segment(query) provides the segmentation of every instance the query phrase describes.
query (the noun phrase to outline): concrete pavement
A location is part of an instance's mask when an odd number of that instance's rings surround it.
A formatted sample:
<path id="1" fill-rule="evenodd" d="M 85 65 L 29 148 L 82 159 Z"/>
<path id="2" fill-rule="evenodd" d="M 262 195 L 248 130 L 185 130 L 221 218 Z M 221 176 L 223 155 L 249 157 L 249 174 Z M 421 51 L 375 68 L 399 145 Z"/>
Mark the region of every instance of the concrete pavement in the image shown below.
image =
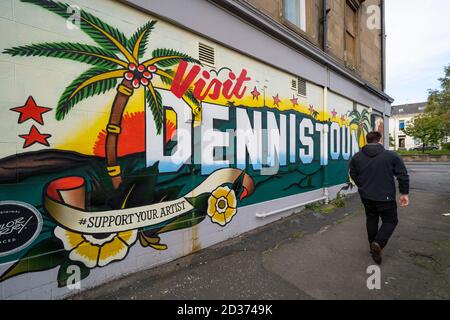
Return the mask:
<path id="1" fill-rule="evenodd" d="M 365 219 L 362 206 L 357 195 L 347 198 L 345 207 L 314 207 L 270 225 L 159 267 L 132 275 L 82 293 L 72 298 L 79 299 L 450 299 L 450 218 L 441 214 L 450 212 L 450 167 L 444 167 L 447 172 L 442 172 L 442 166 L 420 166 L 424 171 L 408 164 L 411 175 L 411 207 L 399 210 L 400 223 L 385 252 L 381 272 L 381 290 L 368 290 L 366 284 L 367 277 L 366 268 L 374 263 L 369 255 L 365 229 Z"/>

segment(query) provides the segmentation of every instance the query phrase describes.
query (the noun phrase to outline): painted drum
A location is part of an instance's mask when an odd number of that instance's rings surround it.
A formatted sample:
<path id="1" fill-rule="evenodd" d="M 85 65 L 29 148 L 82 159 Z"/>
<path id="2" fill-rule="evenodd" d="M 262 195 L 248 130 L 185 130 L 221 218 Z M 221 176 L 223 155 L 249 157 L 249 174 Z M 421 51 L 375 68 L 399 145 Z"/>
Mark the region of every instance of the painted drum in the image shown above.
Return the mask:
<path id="1" fill-rule="evenodd" d="M 26 203 L 15 201 L 0 201 L 0 257 L 9 255 L 21 251 L 30 245 L 36 238 L 39 234 L 42 228 L 42 218 L 40 212 L 34 207 Z"/>

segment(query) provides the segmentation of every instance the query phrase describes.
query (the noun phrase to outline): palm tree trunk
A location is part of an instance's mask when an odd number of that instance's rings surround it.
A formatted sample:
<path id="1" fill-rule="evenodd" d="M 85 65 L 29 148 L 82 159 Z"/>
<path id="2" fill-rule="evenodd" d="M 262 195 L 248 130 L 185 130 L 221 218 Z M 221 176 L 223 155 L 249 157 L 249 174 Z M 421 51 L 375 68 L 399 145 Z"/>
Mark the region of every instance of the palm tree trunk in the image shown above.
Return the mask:
<path id="1" fill-rule="evenodd" d="M 124 79 L 118 87 L 116 96 L 112 105 L 109 121 L 106 129 L 107 133 L 106 139 L 105 150 L 108 173 L 111 177 L 113 186 L 116 190 L 122 182 L 121 169 L 117 162 L 117 151 L 118 139 L 121 132 L 121 123 L 124 111 L 130 97 L 133 93 L 133 88 L 130 81 Z"/>

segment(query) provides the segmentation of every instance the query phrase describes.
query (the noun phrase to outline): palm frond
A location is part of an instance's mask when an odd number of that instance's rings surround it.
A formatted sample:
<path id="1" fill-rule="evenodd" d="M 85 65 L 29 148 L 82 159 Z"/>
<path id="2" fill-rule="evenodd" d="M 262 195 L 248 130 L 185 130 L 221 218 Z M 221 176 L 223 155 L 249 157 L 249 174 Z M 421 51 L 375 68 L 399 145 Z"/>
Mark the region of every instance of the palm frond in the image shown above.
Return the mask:
<path id="1" fill-rule="evenodd" d="M 115 68 L 119 65 L 127 67 L 127 63 L 121 60 L 113 53 L 107 50 L 94 46 L 78 43 L 61 42 L 59 43 L 44 43 L 20 46 L 9 48 L 4 50 L 3 53 L 9 54 L 13 56 L 34 56 L 53 57 L 72 60 L 107 68 Z"/>
<path id="2" fill-rule="evenodd" d="M 151 32 L 154 28 L 154 26 L 157 22 L 156 19 L 148 22 L 144 25 L 139 28 L 132 36 L 127 43 L 127 48 L 133 55 L 136 59 L 140 58 L 144 55 L 148 41 L 148 38 Z"/>
<path id="3" fill-rule="evenodd" d="M 75 105 L 82 100 L 92 96 L 102 94 L 112 89 L 116 86 L 117 82 L 116 76 L 112 77 L 120 70 L 110 71 L 109 69 L 94 67 L 84 72 L 71 83 L 64 91 L 59 100 L 56 110 L 56 120 L 62 120 Z"/>
<path id="4" fill-rule="evenodd" d="M 365 122 L 370 121 L 369 118 L 368 114 L 362 114 L 361 117 L 361 121 Z"/>
<path id="5" fill-rule="evenodd" d="M 150 82 L 145 92 L 145 96 L 146 102 L 152 113 L 155 123 L 158 135 L 161 133 L 163 120 L 163 113 L 162 98 L 159 92 L 155 90 L 151 83 Z"/>
<path id="6" fill-rule="evenodd" d="M 369 131 L 369 126 L 365 123 L 363 123 L 363 126 L 362 126 L 365 133 L 369 133 L 370 129 Z"/>
<path id="7" fill-rule="evenodd" d="M 370 116 L 368 112 L 363 113 L 365 112 L 361 113 L 361 121 L 364 122 L 370 122 Z"/>
<path id="8" fill-rule="evenodd" d="M 351 117 L 359 120 L 361 118 L 361 114 L 356 110 L 354 110 L 349 113 L 349 117 Z"/>
<path id="9" fill-rule="evenodd" d="M 183 97 L 184 102 L 185 101 L 187 100 L 199 108 L 201 108 L 201 103 L 195 96 L 192 89 L 190 89 L 192 88 L 188 89 Z"/>
<path id="10" fill-rule="evenodd" d="M 114 52 L 120 51 L 129 61 L 136 62 L 129 51 L 127 51 L 126 46 L 127 41 L 125 36 L 122 32 L 106 23 L 97 17 L 83 10 L 79 10 L 80 24 L 81 31 L 83 31 L 104 49 Z M 22 2 L 34 4 L 50 11 L 66 19 L 73 19 L 72 17 L 75 11 L 73 7 L 68 4 L 50 0 L 21 0 Z"/>
<path id="11" fill-rule="evenodd" d="M 152 51 L 152 58 L 142 63 L 146 66 L 155 64 L 160 67 L 164 67 L 164 68 L 172 66 L 182 61 L 190 62 L 202 65 L 200 61 L 186 54 L 177 51 L 172 49 L 159 48 Z"/>
<path id="12" fill-rule="evenodd" d="M 167 70 L 157 70 L 156 72 L 160 77 L 164 85 L 169 86 L 172 84 L 175 74 L 175 72 L 174 71 L 170 69 L 165 69 Z"/>

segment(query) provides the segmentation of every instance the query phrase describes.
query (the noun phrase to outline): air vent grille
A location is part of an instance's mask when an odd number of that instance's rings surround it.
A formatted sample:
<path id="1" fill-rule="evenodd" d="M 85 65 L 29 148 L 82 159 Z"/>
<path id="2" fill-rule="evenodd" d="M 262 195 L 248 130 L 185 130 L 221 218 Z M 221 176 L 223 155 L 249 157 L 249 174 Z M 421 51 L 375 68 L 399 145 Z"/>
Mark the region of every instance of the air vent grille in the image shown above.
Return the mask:
<path id="1" fill-rule="evenodd" d="M 297 85 L 297 80 L 293 79 L 291 81 L 291 89 L 298 91 L 296 90 L 298 90 Z"/>
<path id="2" fill-rule="evenodd" d="M 297 86 L 298 94 L 302 96 L 307 96 L 306 81 L 305 79 L 299 77 L 297 80 Z"/>
<path id="3" fill-rule="evenodd" d="M 199 59 L 202 63 L 211 67 L 215 67 L 215 50 L 213 47 L 206 45 L 202 43 L 199 43 Z"/>

